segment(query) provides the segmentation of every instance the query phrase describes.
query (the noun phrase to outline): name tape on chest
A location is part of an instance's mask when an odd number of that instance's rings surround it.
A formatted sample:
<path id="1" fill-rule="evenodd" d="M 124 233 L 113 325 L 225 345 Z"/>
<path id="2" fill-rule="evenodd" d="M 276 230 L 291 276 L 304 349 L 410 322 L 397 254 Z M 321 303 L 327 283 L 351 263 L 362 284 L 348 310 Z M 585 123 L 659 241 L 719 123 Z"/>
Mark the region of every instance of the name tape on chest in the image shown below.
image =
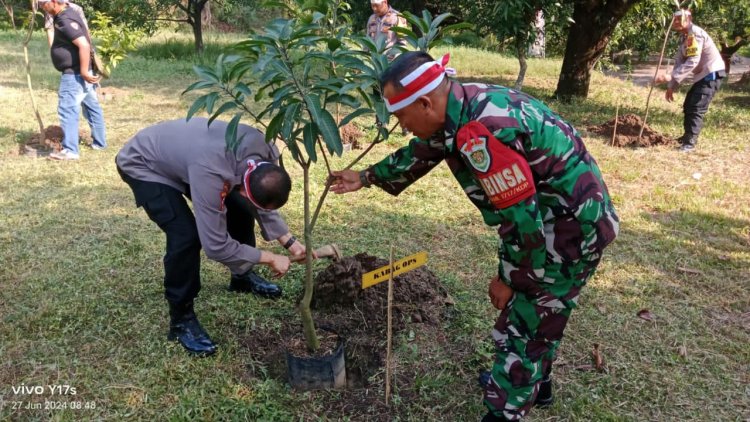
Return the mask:
<path id="1" fill-rule="evenodd" d="M 698 55 L 698 47 L 695 39 L 695 35 L 691 34 L 687 36 L 685 46 L 685 56 L 688 57 L 694 57 Z"/>
<path id="2" fill-rule="evenodd" d="M 524 157 L 502 143 L 482 124 L 476 121 L 472 121 L 463 126 L 456 136 L 458 148 L 464 159 L 469 165 L 475 177 L 494 206 L 498 209 L 507 208 L 533 195 L 536 191 L 530 167 Z"/>

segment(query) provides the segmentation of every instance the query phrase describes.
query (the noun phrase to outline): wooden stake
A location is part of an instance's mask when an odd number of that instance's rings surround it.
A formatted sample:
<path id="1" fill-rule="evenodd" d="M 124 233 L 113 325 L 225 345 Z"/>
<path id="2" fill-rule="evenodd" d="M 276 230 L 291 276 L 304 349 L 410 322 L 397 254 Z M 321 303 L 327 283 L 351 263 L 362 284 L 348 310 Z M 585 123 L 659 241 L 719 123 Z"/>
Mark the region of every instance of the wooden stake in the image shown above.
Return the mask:
<path id="1" fill-rule="evenodd" d="M 653 91 L 655 80 L 657 76 L 660 69 L 665 50 L 672 24 L 672 20 L 670 20 L 667 26 L 663 44 L 658 62 L 647 99 L 645 115 L 643 121 L 639 134 L 638 139 L 639 144 L 640 142 L 643 131 L 647 121 L 649 110 L 650 102 L 650 98 Z"/>
<path id="2" fill-rule="evenodd" d="M 393 245 L 391 242 L 389 265 L 390 267 L 388 285 L 387 308 L 387 340 L 386 363 L 385 397 L 385 403 L 387 407 L 389 405 L 390 391 L 390 382 L 392 374 L 391 349 L 392 347 L 392 312 L 393 290 Z"/>
<path id="3" fill-rule="evenodd" d="M 619 114 L 620 100 L 618 96 L 616 106 L 616 111 L 614 123 L 613 133 L 611 141 L 611 145 L 614 146 L 616 136 L 616 132 L 618 123 Z"/>

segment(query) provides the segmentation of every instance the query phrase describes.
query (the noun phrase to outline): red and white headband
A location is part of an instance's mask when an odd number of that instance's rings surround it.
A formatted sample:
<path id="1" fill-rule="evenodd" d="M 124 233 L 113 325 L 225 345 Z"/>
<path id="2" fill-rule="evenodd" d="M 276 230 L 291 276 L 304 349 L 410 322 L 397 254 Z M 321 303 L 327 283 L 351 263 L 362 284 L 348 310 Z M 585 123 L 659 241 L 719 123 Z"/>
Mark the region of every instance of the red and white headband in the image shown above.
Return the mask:
<path id="1" fill-rule="evenodd" d="M 262 210 L 267 210 L 267 209 L 259 205 L 253 196 L 250 189 L 249 179 L 251 173 L 259 167 L 266 164 L 271 164 L 268 162 L 262 161 L 256 162 L 255 160 L 249 159 L 247 162 L 248 168 L 245 172 L 243 178 L 244 189 L 246 194 L 246 196 L 255 207 Z"/>
<path id="2" fill-rule="evenodd" d="M 455 75 L 455 70 L 446 66 L 451 55 L 447 54 L 441 58 L 440 62 L 434 61 L 424 63 L 399 81 L 404 89 L 397 94 L 389 98 L 385 98 L 387 110 L 392 113 L 408 106 L 415 102 L 418 98 L 431 92 L 438 87 L 445 77 L 446 74 Z"/>
<path id="3" fill-rule="evenodd" d="M 682 9 L 675 12 L 674 12 L 673 16 L 676 17 L 685 15 L 686 16 L 691 16 L 691 14 L 690 10 Z"/>

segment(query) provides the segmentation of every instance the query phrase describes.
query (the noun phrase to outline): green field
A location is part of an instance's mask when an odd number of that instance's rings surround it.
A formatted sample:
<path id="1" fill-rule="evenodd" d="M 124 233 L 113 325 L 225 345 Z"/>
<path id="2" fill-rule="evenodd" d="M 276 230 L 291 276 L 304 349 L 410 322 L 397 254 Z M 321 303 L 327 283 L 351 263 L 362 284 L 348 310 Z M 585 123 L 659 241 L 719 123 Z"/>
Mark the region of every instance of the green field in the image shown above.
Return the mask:
<path id="1" fill-rule="evenodd" d="M 294 392 L 282 381 L 264 374 L 264 362 L 252 361 L 244 339 L 255 330 L 275 330 L 281 321 L 297 318 L 295 303 L 301 289 L 302 267 L 294 268 L 281 282 L 287 294 L 276 302 L 227 293 L 228 270 L 204 258 L 202 270 L 203 290 L 195 306 L 203 324 L 221 348 L 215 357 L 192 359 L 178 345 L 165 341 L 168 319 L 161 283 L 164 236 L 134 204 L 130 190 L 118 177 L 113 160 L 120 147 L 139 129 L 163 120 L 185 117 L 191 99 L 179 95 L 194 79 L 188 37 L 162 33 L 120 64 L 103 88 L 115 94 L 103 104 L 110 148 L 100 152 L 84 148 L 78 162 L 55 162 L 18 155 L 19 147 L 37 128 L 27 87 L 20 33 L 0 32 L 0 384 L 0 420 L 279 420 L 478 420 L 484 413 L 475 373 L 490 363 L 492 347 L 489 336 L 495 313 L 486 296 L 487 282 L 496 270 L 496 234 L 466 199 L 444 164 L 396 199 L 376 189 L 328 198 L 315 233 L 320 243 L 336 242 L 347 256 L 362 252 L 387 258 L 391 241 L 398 257 L 428 250 L 430 268 L 443 282 L 456 303 L 443 327 L 446 336 L 433 341 L 418 323 L 396 338 L 395 396 L 391 408 L 373 417 L 372 409 L 382 409 L 382 373 L 373 378 L 368 392 Z M 629 149 L 609 147 L 608 140 L 586 134 L 586 128 L 613 119 L 617 103 L 621 113 L 642 114 L 649 89 L 595 73 L 588 100 L 565 105 L 549 99 L 556 86 L 561 60 L 531 60 L 524 90 L 541 98 L 583 132 L 587 146 L 600 165 L 622 221 L 620 237 L 610 247 L 571 320 L 555 372 L 556 403 L 548 410 L 534 410 L 528 420 L 741 421 L 750 417 L 750 91 L 726 84 L 712 104 L 697 152 L 685 156 L 671 147 Z M 462 78 L 512 84 L 518 68 L 515 59 L 465 48 L 453 48 L 451 64 Z M 42 34 L 36 34 L 30 45 L 32 80 L 44 125 L 56 125 L 58 75 L 51 64 Z M 675 138 L 681 134 L 681 100 L 668 105 L 658 88 L 653 94 L 649 125 Z M 289 204 L 282 210 L 294 233 L 302 232 L 302 170 L 290 167 L 294 185 Z M 14 394 L 20 386 L 71 386 L 77 395 Z M 406 141 L 398 135 L 376 147 L 364 162 L 373 163 Z M 595 343 L 603 354 L 608 372 L 586 370 Z M 33 409 L 46 401 L 81 402 L 84 409 Z M 315 167 L 313 189 L 319 193 L 325 183 L 325 166 Z M 207 44 L 228 44 L 228 38 L 208 35 Z M 357 151 L 331 162 L 341 169 Z M 644 308 L 655 316 L 652 322 L 636 316 Z M 357 122 L 372 139 L 370 122 Z M 275 243 L 259 245 L 282 253 Z"/>

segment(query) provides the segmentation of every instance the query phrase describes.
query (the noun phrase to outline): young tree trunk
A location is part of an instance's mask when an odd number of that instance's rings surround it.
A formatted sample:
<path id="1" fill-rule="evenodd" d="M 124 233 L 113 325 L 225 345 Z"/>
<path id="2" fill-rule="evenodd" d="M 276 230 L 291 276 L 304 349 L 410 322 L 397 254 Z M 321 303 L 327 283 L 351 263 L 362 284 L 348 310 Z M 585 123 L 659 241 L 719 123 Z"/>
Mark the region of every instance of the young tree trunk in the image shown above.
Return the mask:
<path id="1" fill-rule="evenodd" d="M 517 56 L 519 64 L 519 71 L 517 79 L 514 85 L 514 89 L 519 91 L 522 90 L 523 84 L 525 78 L 525 74 L 528 66 L 526 58 L 526 52 L 527 48 L 524 42 L 517 37 L 516 46 Z"/>
<path id="2" fill-rule="evenodd" d="M 616 0 L 612 1 L 600 0 L 575 1 L 573 16 L 575 23 L 570 26 L 563 63 L 555 95 L 562 100 L 568 101 L 574 97 L 587 98 L 592 68 L 604 51 L 617 24 L 632 6 L 642 0 Z"/>
<path id="3" fill-rule="evenodd" d="M 313 281 L 313 268 L 312 255 L 311 251 L 313 251 L 311 229 L 310 201 L 309 164 L 303 164 L 304 200 L 304 237 L 305 247 L 308 252 L 305 259 L 305 270 L 304 293 L 299 305 L 299 309 L 303 325 L 303 331 L 306 341 L 308 349 L 312 352 L 317 351 L 320 346 L 311 312 L 310 306 L 314 288 Z"/>

